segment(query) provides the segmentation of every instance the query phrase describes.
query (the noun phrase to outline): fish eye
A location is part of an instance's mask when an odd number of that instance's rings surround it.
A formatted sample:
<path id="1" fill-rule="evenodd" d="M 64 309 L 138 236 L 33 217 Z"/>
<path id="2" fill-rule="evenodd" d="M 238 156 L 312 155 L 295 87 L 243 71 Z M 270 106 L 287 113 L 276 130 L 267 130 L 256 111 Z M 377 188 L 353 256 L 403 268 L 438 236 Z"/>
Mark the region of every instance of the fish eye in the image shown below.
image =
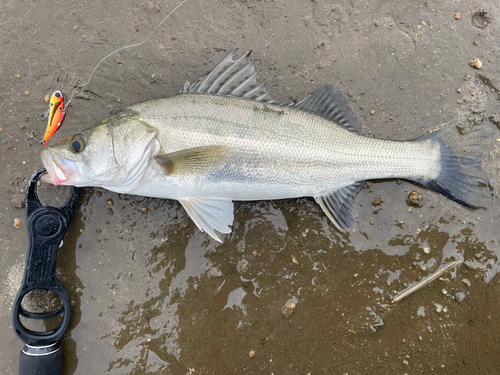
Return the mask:
<path id="1" fill-rule="evenodd" d="M 70 139 L 69 143 L 71 150 L 75 153 L 80 153 L 84 149 L 87 142 L 86 136 L 81 133 L 79 133 L 75 135 Z"/>
<path id="2" fill-rule="evenodd" d="M 57 91 L 54 95 L 59 98 L 61 96 L 60 92 Z"/>

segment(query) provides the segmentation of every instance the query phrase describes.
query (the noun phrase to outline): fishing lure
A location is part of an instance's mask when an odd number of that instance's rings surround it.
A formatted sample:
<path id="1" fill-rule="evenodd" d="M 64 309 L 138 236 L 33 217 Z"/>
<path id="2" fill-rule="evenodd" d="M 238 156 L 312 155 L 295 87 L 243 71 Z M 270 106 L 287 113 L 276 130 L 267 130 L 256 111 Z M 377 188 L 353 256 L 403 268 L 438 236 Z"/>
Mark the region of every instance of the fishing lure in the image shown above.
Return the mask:
<path id="1" fill-rule="evenodd" d="M 45 146 L 47 145 L 47 141 L 54 135 L 61 125 L 65 114 L 65 108 L 64 97 L 60 91 L 55 91 L 50 98 L 50 105 L 43 118 L 48 118 L 48 122 L 45 134 L 42 140 L 38 140 L 35 136 L 33 131 L 32 134 L 28 134 L 29 137 L 34 139 Z"/>

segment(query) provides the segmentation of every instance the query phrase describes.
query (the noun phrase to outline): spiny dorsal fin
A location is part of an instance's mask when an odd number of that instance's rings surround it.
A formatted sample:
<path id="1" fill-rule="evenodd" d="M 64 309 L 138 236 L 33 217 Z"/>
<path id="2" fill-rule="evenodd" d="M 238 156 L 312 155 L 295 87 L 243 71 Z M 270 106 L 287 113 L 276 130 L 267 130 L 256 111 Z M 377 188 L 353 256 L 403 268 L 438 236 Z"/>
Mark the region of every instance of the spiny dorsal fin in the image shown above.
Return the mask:
<path id="1" fill-rule="evenodd" d="M 314 93 L 295 105 L 294 107 L 300 109 L 314 112 L 354 132 L 362 132 L 362 127 L 340 91 L 331 85 L 325 85 L 319 89 Z"/>
<path id="2" fill-rule="evenodd" d="M 175 174 L 179 175 L 207 173 L 223 166 L 226 162 L 230 152 L 229 148 L 225 146 L 204 146 L 200 147 L 190 148 L 154 157 L 156 161 L 164 168 L 167 175 L 171 175 Z"/>
<path id="3" fill-rule="evenodd" d="M 182 93 L 187 94 L 210 94 L 227 95 L 237 97 L 244 97 L 250 99 L 267 103 L 276 104 L 276 102 L 271 98 L 270 93 L 266 88 L 265 84 L 258 85 L 256 78 L 260 71 L 256 72 L 254 68 L 255 61 L 250 58 L 251 51 L 249 51 L 239 59 L 234 59 L 234 55 L 237 50 L 236 48 L 212 70 L 191 84 L 186 78 Z"/>
<path id="4" fill-rule="evenodd" d="M 315 199 L 328 217 L 341 232 L 354 229 L 355 223 L 355 208 L 354 201 L 357 194 L 365 182 L 361 181 L 345 187 L 325 195 L 319 197 L 315 197 Z"/>

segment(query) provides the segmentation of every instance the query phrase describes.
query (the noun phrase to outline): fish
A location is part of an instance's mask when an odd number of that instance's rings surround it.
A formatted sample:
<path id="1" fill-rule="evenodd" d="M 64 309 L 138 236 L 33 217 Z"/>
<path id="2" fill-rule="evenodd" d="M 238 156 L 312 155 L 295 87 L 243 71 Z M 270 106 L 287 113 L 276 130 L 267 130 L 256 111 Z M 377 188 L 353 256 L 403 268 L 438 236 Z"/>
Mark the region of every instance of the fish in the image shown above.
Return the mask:
<path id="1" fill-rule="evenodd" d="M 325 85 L 298 103 L 281 104 L 274 100 L 264 84 L 257 83 L 254 59 L 250 57 L 251 50 L 236 59 L 234 50 L 213 69 L 191 84 L 186 76 L 184 86 L 178 95 L 147 101 L 124 108 L 97 124 L 45 149 L 40 156 L 46 169 L 45 181 L 58 185 L 91 186 L 104 188 L 119 193 L 178 200 L 199 229 L 221 243 L 220 234 L 230 234 L 234 218 L 233 201 L 272 200 L 312 196 L 339 231 L 353 231 L 356 224 L 356 196 L 366 180 L 394 178 L 410 180 L 427 187 L 470 209 L 485 208 L 493 198 L 482 165 L 486 144 L 492 137 L 492 126 L 477 126 L 458 144 L 449 140 L 458 131 L 451 124 L 409 141 L 378 139 L 363 134 L 363 128 L 340 91 L 331 85 Z"/>

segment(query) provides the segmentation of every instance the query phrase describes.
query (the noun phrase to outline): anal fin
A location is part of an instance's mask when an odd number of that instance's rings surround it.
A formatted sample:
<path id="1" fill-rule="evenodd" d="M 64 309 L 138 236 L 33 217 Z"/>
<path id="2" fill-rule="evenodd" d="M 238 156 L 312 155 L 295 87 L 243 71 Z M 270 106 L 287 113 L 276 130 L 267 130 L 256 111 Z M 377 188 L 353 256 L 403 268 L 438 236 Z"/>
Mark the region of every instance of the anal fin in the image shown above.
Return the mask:
<path id="1" fill-rule="evenodd" d="M 216 197 L 190 197 L 179 200 L 193 221 L 202 232 L 207 232 L 211 237 L 220 242 L 222 242 L 215 232 L 215 230 L 221 233 L 229 233 L 232 231 L 228 226 L 233 224 L 234 217 L 233 212 L 233 205 L 230 198 L 214 196 Z"/>
<path id="2" fill-rule="evenodd" d="M 316 202 L 320 205 L 323 210 L 328 217 L 335 225 L 342 232 L 354 229 L 355 223 L 355 206 L 354 201 L 357 194 L 363 185 L 365 181 L 360 181 L 332 192 L 323 196 L 315 197 Z"/>

